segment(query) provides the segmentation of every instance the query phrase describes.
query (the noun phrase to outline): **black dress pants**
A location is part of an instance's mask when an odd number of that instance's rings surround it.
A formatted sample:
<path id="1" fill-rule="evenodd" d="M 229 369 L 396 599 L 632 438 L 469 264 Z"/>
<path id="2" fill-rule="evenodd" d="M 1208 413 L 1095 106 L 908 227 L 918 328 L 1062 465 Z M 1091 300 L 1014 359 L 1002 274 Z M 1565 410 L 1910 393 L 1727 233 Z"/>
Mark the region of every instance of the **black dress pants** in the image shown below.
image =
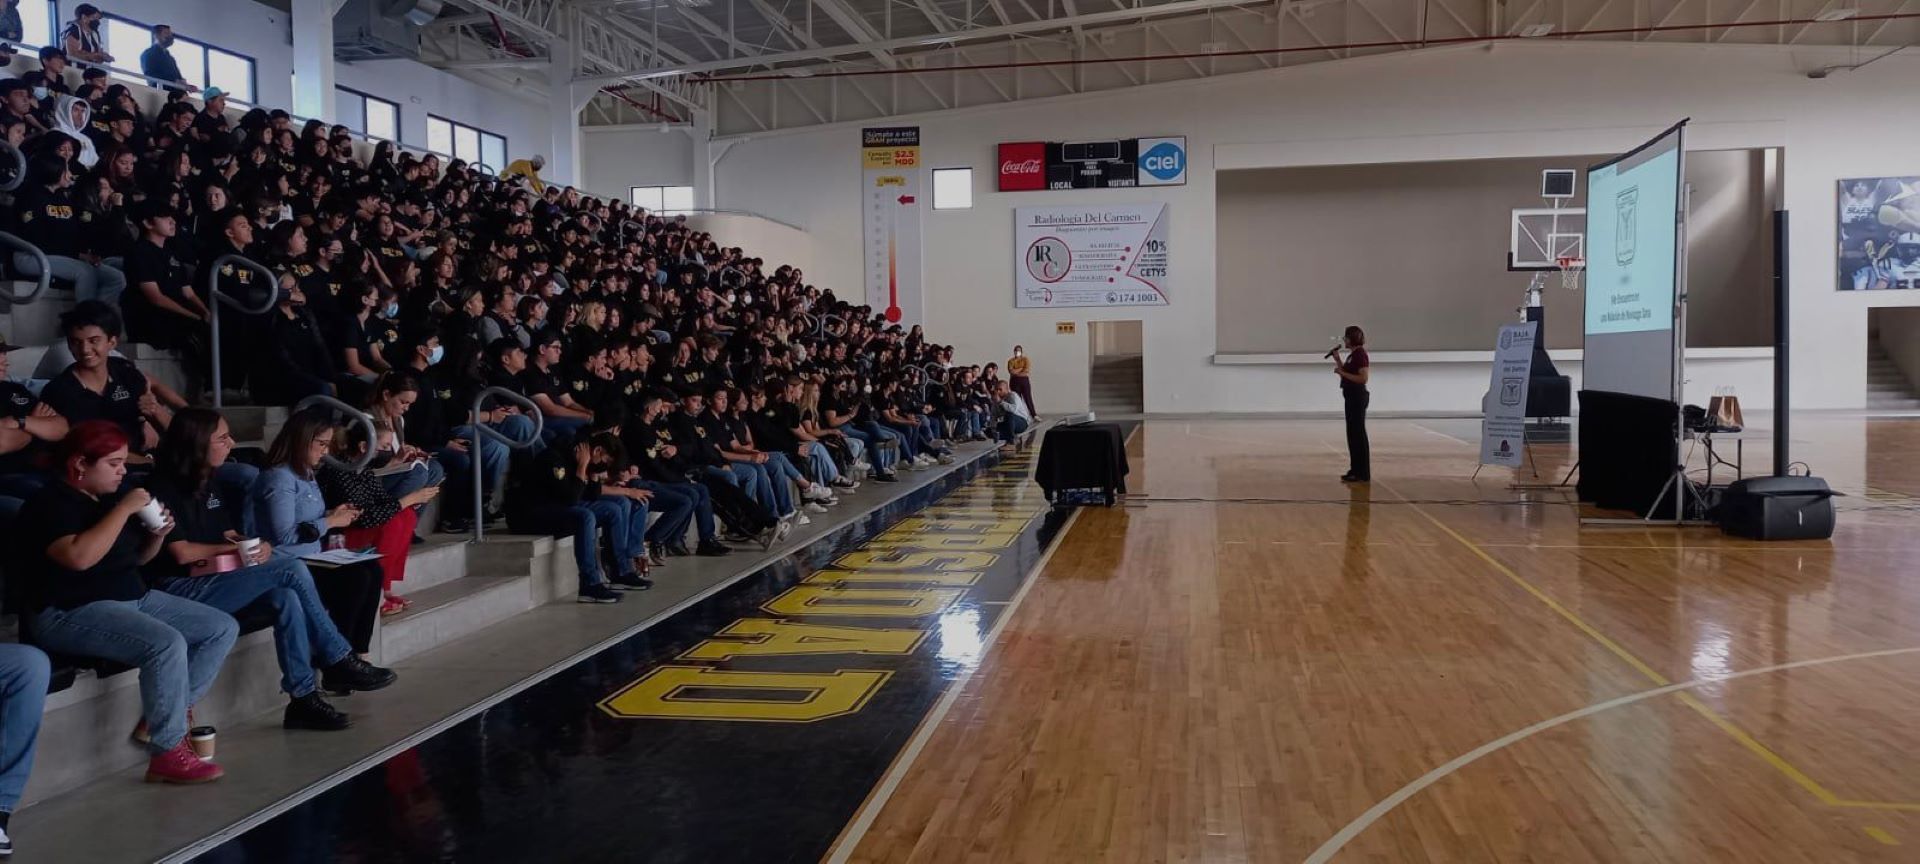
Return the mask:
<path id="1" fill-rule="evenodd" d="M 366 561 L 332 568 L 319 567 L 311 568 L 315 587 L 336 627 L 351 645 L 356 654 L 368 654 L 383 592 L 384 575 L 377 561 Z"/>
<path id="2" fill-rule="evenodd" d="M 1359 479 L 1370 479 L 1370 447 L 1365 424 L 1366 413 L 1370 400 L 1369 391 L 1348 389 L 1343 391 L 1345 415 L 1346 439 L 1350 457 L 1349 475 Z"/>

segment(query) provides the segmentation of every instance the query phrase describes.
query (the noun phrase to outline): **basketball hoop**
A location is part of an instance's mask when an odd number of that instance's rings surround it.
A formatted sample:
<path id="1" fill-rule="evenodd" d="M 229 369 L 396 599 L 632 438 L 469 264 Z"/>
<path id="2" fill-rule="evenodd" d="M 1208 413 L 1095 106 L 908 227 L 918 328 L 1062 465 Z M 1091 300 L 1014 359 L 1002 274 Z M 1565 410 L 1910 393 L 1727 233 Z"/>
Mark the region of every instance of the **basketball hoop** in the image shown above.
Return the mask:
<path id="1" fill-rule="evenodd" d="M 1555 259 L 1560 273 L 1562 288 L 1568 290 L 1578 290 L 1580 282 L 1580 274 L 1584 269 L 1585 259 L 1581 257 L 1562 256 Z"/>

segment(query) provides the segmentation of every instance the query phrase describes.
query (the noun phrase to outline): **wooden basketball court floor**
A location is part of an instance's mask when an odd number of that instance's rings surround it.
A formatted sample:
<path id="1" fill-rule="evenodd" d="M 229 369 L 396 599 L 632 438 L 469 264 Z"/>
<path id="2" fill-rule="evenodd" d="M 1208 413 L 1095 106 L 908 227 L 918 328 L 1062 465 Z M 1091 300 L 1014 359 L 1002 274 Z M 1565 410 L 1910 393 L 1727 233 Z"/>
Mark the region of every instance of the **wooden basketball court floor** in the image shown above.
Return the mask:
<path id="1" fill-rule="evenodd" d="M 1568 492 L 1510 492 L 1513 472 L 1475 469 L 1475 421 L 1375 420 L 1373 485 L 1342 486 L 1345 458 L 1338 420 L 1145 421 L 1129 442 L 1134 500 L 1125 508 L 1084 508 L 1021 598 L 981 664 L 924 725 L 828 859 L 867 862 L 1667 861 L 1811 862 L 1920 860 L 1920 494 L 1920 421 L 1815 414 L 1795 419 L 1795 455 L 1849 494 L 1832 541 L 1758 544 L 1706 529 L 1582 528 Z M 1571 459 L 1565 445 L 1536 452 L 1543 480 L 1558 481 Z M 1747 471 L 1769 466 L 1768 446 L 1749 442 Z"/>

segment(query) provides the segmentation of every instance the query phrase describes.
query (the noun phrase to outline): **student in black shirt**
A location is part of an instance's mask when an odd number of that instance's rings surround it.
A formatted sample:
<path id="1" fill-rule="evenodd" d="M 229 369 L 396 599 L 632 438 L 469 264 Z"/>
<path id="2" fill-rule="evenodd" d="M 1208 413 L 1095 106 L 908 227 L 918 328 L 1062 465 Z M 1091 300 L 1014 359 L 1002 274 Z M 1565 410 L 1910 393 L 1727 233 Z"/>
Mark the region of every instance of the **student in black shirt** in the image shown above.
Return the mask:
<path id="1" fill-rule="evenodd" d="M 28 182 L 15 197 L 10 219 L 20 237 L 39 248 L 47 256 L 52 279 L 73 284 L 76 300 L 99 299 L 110 304 L 117 303 L 127 284 L 123 271 L 100 262 L 88 235 L 93 229 L 91 212 L 82 208 L 71 192 L 73 180 L 68 161 L 52 152 L 41 152 L 30 161 Z M 14 252 L 12 261 L 21 278 L 37 278 L 40 273 L 39 260 L 23 252 Z"/>
<path id="2" fill-rule="evenodd" d="M 184 353 L 183 366 L 193 376 L 207 368 L 210 312 L 192 285 L 193 266 L 177 257 L 178 247 L 172 244 L 178 230 L 174 212 L 160 201 L 143 202 L 139 215 L 143 235 L 126 256 L 126 272 L 133 289 L 122 301 L 128 336 L 132 341 Z"/>
<path id="3" fill-rule="evenodd" d="M 183 400 L 139 370 L 132 362 L 111 353 L 118 344 L 121 321 L 114 309 L 98 300 L 82 302 L 61 316 L 61 326 L 75 362 L 48 383 L 42 391 L 41 399 L 72 424 L 95 419 L 112 422 L 124 432 L 135 455 L 144 454 L 159 442 L 159 434 L 171 420 L 172 408 L 184 405 Z"/>
<path id="4" fill-rule="evenodd" d="M 592 478 L 607 470 L 610 459 L 604 439 L 597 447 L 590 436 L 583 435 L 569 447 L 550 447 L 520 465 L 513 475 L 513 488 L 507 500 L 507 522 L 514 532 L 572 536 L 580 582 L 577 602 L 595 604 L 619 603 L 622 596 L 616 589 L 644 589 L 652 584 L 634 572 L 633 550 L 627 548 L 632 510 L 625 498 L 602 494 L 601 484 Z M 614 563 L 621 571 L 610 580 L 603 578 L 599 551 L 602 530 L 616 551 Z"/>
<path id="5" fill-rule="evenodd" d="M 730 550 L 716 539 L 711 493 L 704 484 L 693 482 L 684 473 L 666 463 L 676 452 L 673 446 L 660 438 L 656 426 L 667 412 L 673 410 L 671 403 L 655 392 L 647 392 L 638 399 L 642 410 L 630 421 L 622 424 L 622 444 L 630 463 L 639 470 L 639 478 L 629 481 L 628 485 L 654 493 L 654 508 L 664 514 L 678 513 L 681 507 L 690 505 L 699 542 L 695 553 L 704 557 L 715 557 L 727 555 Z M 690 553 L 679 542 L 684 533 L 674 533 L 673 540 L 663 544 L 662 552 L 667 555 L 684 556 Z"/>
<path id="6" fill-rule="evenodd" d="M 24 593 L 23 622 L 29 640 L 50 652 L 99 658 L 140 668 L 143 719 L 133 735 L 152 750 L 146 779 L 182 783 L 199 783 L 218 779 L 224 772 L 218 765 L 198 759 L 187 740 L 188 708 L 207 692 L 237 637 L 240 628 L 230 615 L 199 603 L 147 589 L 138 568 L 155 558 L 175 523 L 162 507 L 142 513 L 152 498 L 144 489 L 121 490 L 128 452 L 126 436 L 112 422 L 92 421 L 77 424 L 56 452 L 58 477 L 30 501 L 15 535 L 30 561 Z"/>
<path id="7" fill-rule="evenodd" d="M 251 379 L 252 395 L 264 405 L 290 406 L 311 395 L 335 395 L 336 368 L 320 327 L 307 303 L 307 292 L 291 273 L 281 276 L 282 291 L 275 311 L 269 315 L 268 337 L 264 346 L 266 350 Z"/>
<path id="8" fill-rule="evenodd" d="M 518 391 L 535 403 L 543 413 L 546 427 L 552 434 L 548 436 L 549 442 L 566 439 L 578 433 L 592 418 L 591 411 L 573 399 L 559 378 L 559 366 L 564 349 L 564 341 L 559 331 L 547 330 L 535 336 L 528 364 L 517 376 Z"/>
<path id="9" fill-rule="evenodd" d="M 208 408 L 182 409 L 164 436 L 148 491 L 175 515 L 177 523 L 166 539 L 164 553 L 146 567 L 155 588 L 232 614 L 263 599 L 275 612 L 274 641 L 282 673 L 281 688 L 291 698 L 283 717 L 284 728 L 330 731 L 346 729 L 351 721 L 323 698 L 313 665 L 316 657 L 324 667 L 329 690 L 378 690 L 393 682 L 395 674 L 360 660 L 332 622 L 305 563 L 297 557 L 273 557 L 271 544 L 241 532 L 247 500 L 212 481 L 235 445 L 224 418 Z"/>
<path id="10" fill-rule="evenodd" d="M 7 379 L 9 353 L 19 348 L 0 339 L 0 528 L 9 525 L 25 501 L 41 489 L 46 477 L 35 462 L 48 445 L 65 437 L 68 431 L 68 422 L 20 384 Z"/>

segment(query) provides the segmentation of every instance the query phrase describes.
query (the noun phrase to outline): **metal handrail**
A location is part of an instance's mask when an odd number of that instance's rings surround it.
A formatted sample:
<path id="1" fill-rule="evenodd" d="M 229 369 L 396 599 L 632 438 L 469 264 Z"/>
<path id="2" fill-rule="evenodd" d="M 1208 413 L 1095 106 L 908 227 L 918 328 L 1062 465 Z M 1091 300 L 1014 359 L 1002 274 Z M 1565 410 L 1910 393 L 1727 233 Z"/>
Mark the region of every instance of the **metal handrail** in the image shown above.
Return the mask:
<path id="1" fill-rule="evenodd" d="M 0 153 L 11 157 L 14 169 L 13 178 L 0 185 L 0 192 L 10 193 L 16 190 L 26 182 L 28 169 L 26 158 L 20 149 L 0 139 Z"/>
<path id="2" fill-rule="evenodd" d="M 244 314 L 255 315 L 264 314 L 272 309 L 279 301 L 279 286 L 274 274 L 263 265 L 237 253 L 228 253 L 214 260 L 209 271 L 206 288 L 210 302 L 208 306 L 212 333 L 211 338 L 213 407 L 218 411 L 223 405 L 222 341 L 219 313 L 222 304 L 227 305 Z M 268 288 L 266 302 L 258 308 L 251 307 L 219 290 L 220 274 L 230 264 L 242 266 L 263 277 Z"/>
<path id="3" fill-rule="evenodd" d="M 11 247 L 17 251 L 30 255 L 36 259 L 38 266 L 38 277 L 33 290 L 24 296 L 13 294 L 10 281 L 5 299 L 8 304 L 18 306 L 31 304 L 49 287 L 51 279 L 51 264 L 46 255 L 38 247 L 11 233 L 0 231 L 0 245 Z"/>
<path id="4" fill-rule="evenodd" d="M 316 405 L 324 405 L 344 414 L 351 420 L 363 427 L 366 433 L 367 447 L 354 463 L 347 463 L 329 454 L 323 457 L 326 462 L 340 468 L 357 473 L 370 464 L 376 454 L 378 435 L 377 429 L 370 414 L 334 397 L 323 394 L 314 394 L 298 402 L 293 409 L 295 413 Z"/>
<path id="5" fill-rule="evenodd" d="M 491 386 L 476 393 L 469 416 L 473 435 L 469 460 L 472 467 L 474 501 L 472 525 L 475 543 L 484 540 L 484 499 L 483 472 L 480 468 L 482 443 L 487 437 L 499 442 L 511 449 L 525 449 L 541 439 L 544 429 L 544 415 L 536 404 L 521 394 L 499 386 Z M 482 422 L 482 407 L 489 396 L 502 398 L 519 405 L 533 417 L 535 425 L 531 438 L 520 442 Z"/>

